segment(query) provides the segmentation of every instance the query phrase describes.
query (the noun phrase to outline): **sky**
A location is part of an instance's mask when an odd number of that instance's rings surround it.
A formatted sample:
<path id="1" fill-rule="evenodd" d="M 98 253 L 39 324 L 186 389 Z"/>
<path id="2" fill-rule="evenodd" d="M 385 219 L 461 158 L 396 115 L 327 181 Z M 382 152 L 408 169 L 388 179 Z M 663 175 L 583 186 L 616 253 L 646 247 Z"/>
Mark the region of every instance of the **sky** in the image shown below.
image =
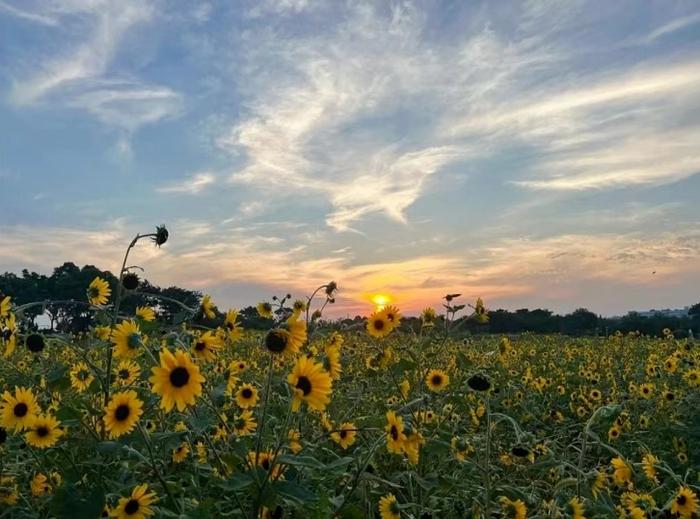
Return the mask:
<path id="1" fill-rule="evenodd" d="M 332 315 L 368 314 L 373 294 L 385 294 L 407 314 L 440 304 L 442 295 L 459 292 L 466 303 L 481 295 L 488 308 L 546 308 L 563 313 L 582 306 L 607 316 L 637 309 L 679 307 L 700 302 L 700 3 L 696 1 L 439 1 L 247 0 L 214 2 L 175 0 L 0 0 L 0 271 L 35 270 L 46 274 L 66 260 L 117 271 L 130 238 L 166 223 L 171 239 L 161 250 L 140 242 L 129 261 L 144 268 L 146 278 L 161 286 L 177 285 L 210 293 L 220 308 L 239 307 L 288 293 L 300 298 L 331 279 L 340 287 Z"/>

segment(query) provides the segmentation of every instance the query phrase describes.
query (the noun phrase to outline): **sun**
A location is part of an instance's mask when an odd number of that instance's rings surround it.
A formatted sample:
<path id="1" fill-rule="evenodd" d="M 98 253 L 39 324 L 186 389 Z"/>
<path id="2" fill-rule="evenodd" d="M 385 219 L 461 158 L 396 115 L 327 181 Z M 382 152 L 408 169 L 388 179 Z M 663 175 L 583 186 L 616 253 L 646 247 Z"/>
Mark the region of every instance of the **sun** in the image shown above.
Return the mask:
<path id="1" fill-rule="evenodd" d="M 371 301 L 376 305 L 376 310 L 381 310 L 391 302 L 390 296 L 383 294 L 376 294 L 371 297 Z"/>

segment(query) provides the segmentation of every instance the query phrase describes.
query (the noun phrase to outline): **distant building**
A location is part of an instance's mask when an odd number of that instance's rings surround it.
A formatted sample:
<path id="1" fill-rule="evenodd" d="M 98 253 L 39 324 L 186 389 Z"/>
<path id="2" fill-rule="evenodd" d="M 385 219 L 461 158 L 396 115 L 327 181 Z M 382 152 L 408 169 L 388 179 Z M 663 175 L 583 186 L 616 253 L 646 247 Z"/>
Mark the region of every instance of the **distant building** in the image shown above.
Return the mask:
<path id="1" fill-rule="evenodd" d="M 687 306 L 682 309 L 668 309 L 658 310 L 654 309 L 647 311 L 641 311 L 636 313 L 639 315 L 645 317 L 653 317 L 656 315 L 660 315 L 666 317 L 674 317 L 678 318 L 687 317 L 691 306 Z"/>

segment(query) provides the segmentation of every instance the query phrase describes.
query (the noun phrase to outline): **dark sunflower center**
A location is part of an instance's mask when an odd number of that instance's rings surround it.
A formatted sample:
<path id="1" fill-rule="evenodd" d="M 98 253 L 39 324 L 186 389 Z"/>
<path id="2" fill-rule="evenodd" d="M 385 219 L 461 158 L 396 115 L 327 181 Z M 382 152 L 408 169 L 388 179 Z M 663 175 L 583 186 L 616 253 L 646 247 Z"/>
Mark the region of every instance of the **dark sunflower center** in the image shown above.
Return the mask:
<path id="1" fill-rule="evenodd" d="M 127 342 L 128 348 L 133 349 L 138 348 L 141 344 L 141 339 L 140 334 L 136 333 L 133 333 L 128 336 Z"/>
<path id="2" fill-rule="evenodd" d="M 132 499 L 130 499 L 127 503 L 124 508 L 124 510 L 128 515 L 132 515 L 134 514 L 139 510 L 140 506 L 138 500 Z"/>
<path id="3" fill-rule="evenodd" d="M 195 346 L 195 350 L 199 351 L 203 351 L 206 347 L 206 343 L 202 341 L 198 341 Z"/>
<path id="4" fill-rule="evenodd" d="M 390 434 L 392 438 L 394 441 L 398 440 L 399 436 L 399 434 L 398 430 L 396 426 L 392 425 L 390 432 Z"/>
<path id="5" fill-rule="evenodd" d="M 380 319 L 376 320 L 375 320 L 373 325 L 376 330 L 383 330 L 384 326 L 384 321 Z"/>
<path id="6" fill-rule="evenodd" d="M 431 381 L 433 385 L 438 386 L 442 384 L 442 377 L 443 376 L 435 374 L 437 375 L 433 375 Z"/>
<path id="7" fill-rule="evenodd" d="M 130 409 L 128 405 L 124 404 L 122 404 L 116 408 L 114 415 L 117 421 L 123 421 L 125 420 L 129 417 L 130 413 Z"/>
<path id="8" fill-rule="evenodd" d="M 119 371 L 119 377 L 122 379 L 127 379 L 130 377 L 130 373 L 129 370 L 125 369 L 123 369 Z"/>
<path id="9" fill-rule="evenodd" d="M 16 404 L 13 411 L 15 416 L 21 418 L 27 415 L 28 411 L 28 407 L 26 403 L 21 402 L 17 404 Z"/>
<path id="10" fill-rule="evenodd" d="M 244 399 L 248 399 L 252 398 L 253 394 L 252 390 L 249 388 L 245 388 L 241 391 L 241 395 Z"/>
<path id="11" fill-rule="evenodd" d="M 226 327 L 230 330 L 234 330 L 235 326 L 235 324 L 231 322 L 227 322 L 226 324 L 225 322 Z"/>
<path id="12" fill-rule="evenodd" d="M 265 470 L 269 470 L 270 466 L 270 462 L 268 459 L 264 459 L 261 463 L 261 465 Z"/>
<path id="13" fill-rule="evenodd" d="M 41 426 L 37 428 L 36 432 L 39 437 L 45 437 L 49 435 L 49 431 L 47 427 L 43 426 Z"/>
<path id="14" fill-rule="evenodd" d="M 309 379 L 305 376 L 300 376 L 297 382 L 295 387 L 303 392 L 303 395 L 306 396 L 310 393 L 312 389 L 312 385 Z"/>
<path id="15" fill-rule="evenodd" d="M 100 292 L 98 288 L 96 287 L 91 287 L 89 290 L 90 296 L 91 298 L 95 298 L 99 296 L 100 294 Z"/>
<path id="16" fill-rule="evenodd" d="M 188 383 L 190 377 L 189 373 L 187 369 L 183 367 L 177 367 L 171 371 L 169 378 L 172 385 L 177 388 L 180 388 L 184 386 Z"/>
<path id="17" fill-rule="evenodd" d="M 339 434 L 339 435 L 341 439 L 345 439 L 347 436 L 347 431 L 345 430 L 341 430 Z"/>
<path id="18" fill-rule="evenodd" d="M 685 504 L 687 500 L 685 495 L 680 495 L 679 497 L 678 495 L 677 501 L 678 505 L 682 506 L 685 505 Z"/>
<path id="19" fill-rule="evenodd" d="M 265 344 L 268 350 L 277 353 L 281 352 L 285 350 L 287 345 L 287 335 L 279 331 L 272 331 L 267 334 L 265 341 Z"/>

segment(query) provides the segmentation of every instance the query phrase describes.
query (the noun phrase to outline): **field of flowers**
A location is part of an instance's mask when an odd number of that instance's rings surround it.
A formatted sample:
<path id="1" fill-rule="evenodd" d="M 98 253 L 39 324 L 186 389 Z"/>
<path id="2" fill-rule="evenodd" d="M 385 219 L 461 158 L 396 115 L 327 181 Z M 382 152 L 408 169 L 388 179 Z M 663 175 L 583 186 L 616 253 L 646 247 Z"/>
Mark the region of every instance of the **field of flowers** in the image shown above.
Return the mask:
<path id="1" fill-rule="evenodd" d="M 457 317 L 469 310 L 471 319 L 486 320 L 483 303 L 463 307 L 452 294 L 423 312 L 419 328 L 402 328 L 400 310 L 388 305 L 347 330 L 319 323 L 325 306 L 333 301 L 337 286 L 329 282 L 305 298 L 280 297 L 258 304 L 258 313 L 270 319 L 268 332 L 243 330 L 234 309 L 226 312 L 224 325 L 213 329 L 201 324 L 214 314 L 214 303 L 205 295 L 199 308 L 184 308 L 181 322 L 167 324 L 158 320 L 158 308 L 140 307 L 134 316 L 120 313 L 120 302 L 139 289 L 137 276 L 123 267 L 117 288 L 97 278 L 85 291 L 96 325 L 87 333 L 74 336 L 21 332 L 22 311 L 9 297 L 0 298 L 0 392 L 0 517 L 113 517 L 138 519 L 152 517 L 339 518 L 548 517 L 698 517 L 700 454 L 700 348 L 690 340 L 614 334 L 605 338 L 572 338 L 561 336 L 463 336 Z M 128 251 L 146 235 L 163 244 L 168 235 L 160 231 L 135 238 Z"/>

